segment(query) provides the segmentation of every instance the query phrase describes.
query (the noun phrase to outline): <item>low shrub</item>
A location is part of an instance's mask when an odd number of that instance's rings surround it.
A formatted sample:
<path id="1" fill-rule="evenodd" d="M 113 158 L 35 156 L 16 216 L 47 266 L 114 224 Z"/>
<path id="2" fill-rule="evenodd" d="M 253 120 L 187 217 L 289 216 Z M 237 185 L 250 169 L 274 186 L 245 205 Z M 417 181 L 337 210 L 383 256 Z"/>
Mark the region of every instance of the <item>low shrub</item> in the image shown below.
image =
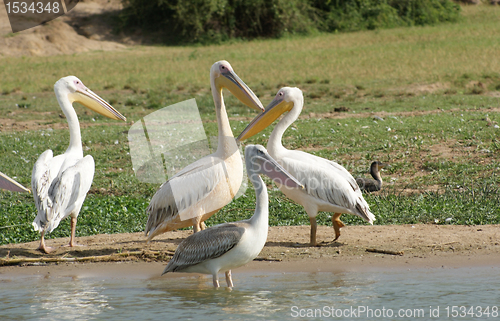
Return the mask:
<path id="1" fill-rule="evenodd" d="M 253 1 L 233 0 L 192 0 L 188 1 L 172 0 L 124 0 L 124 9 L 121 14 L 122 28 L 139 28 L 147 32 L 158 32 L 163 42 L 170 43 L 216 43 L 234 38 L 247 39 L 262 37 L 268 38 L 279 37 L 289 34 L 309 34 L 320 31 L 325 32 L 350 31 L 430 24 L 458 21 L 461 7 L 449 0 L 317 0 L 257 0 Z"/>

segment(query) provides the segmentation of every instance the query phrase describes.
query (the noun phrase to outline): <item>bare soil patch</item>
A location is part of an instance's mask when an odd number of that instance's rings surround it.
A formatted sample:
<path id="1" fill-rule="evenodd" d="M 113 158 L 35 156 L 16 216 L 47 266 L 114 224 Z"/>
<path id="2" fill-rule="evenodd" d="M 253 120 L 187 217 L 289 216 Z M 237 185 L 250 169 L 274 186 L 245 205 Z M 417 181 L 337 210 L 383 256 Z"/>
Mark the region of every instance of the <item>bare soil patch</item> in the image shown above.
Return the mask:
<path id="1" fill-rule="evenodd" d="M 438 83 L 428 84 L 414 84 L 410 86 L 407 88 L 401 89 L 407 92 L 406 93 L 417 95 L 434 93 L 439 91 L 443 91 L 451 87 L 449 83 L 445 83 L 437 82 Z"/>
<path id="2" fill-rule="evenodd" d="M 308 247 L 310 226 L 290 226 L 270 227 L 266 245 L 256 260 L 268 262 L 289 262 L 305 271 L 316 270 L 319 266 L 345 268 L 355 268 L 375 266 L 381 267 L 404 266 L 436 266 L 453 264 L 458 265 L 482 262 L 486 264 L 500 264 L 500 225 L 469 226 L 418 224 L 412 225 L 360 226 L 348 226 L 343 229 L 339 241 L 333 242 L 333 228 L 326 226 L 318 226 L 318 242 L 326 242 L 322 247 Z M 5 245 L 0 247 L 0 262 L 4 265 L 8 264 L 8 260 L 21 259 L 89 258 L 85 262 L 76 265 L 103 264 L 113 261 L 152 262 L 166 263 L 173 254 L 179 243 L 193 232 L 189 231 L 174 231 L 163 234 L 147 245 L 143 233 L 134 233 L 90 236 L 77 238 L 78 243 L 84 246 L 74 248 L 64 247 L 70 238 L 63 238 L 47 240 L 48 246 L 53 246 L 58 249 L 50 254 L 43 254 L 36 250 L 38 242 Z M 31 265 L 26 263 L 20 265 L 0 267 L 0 274 L 9 273 L 21 266 Z M 35 266 L 47 265 L 46 270 L 62 269 L 53 263 L 35 263 Z M 402 255 L 383 254 L 401 251 Z M 382 253 L 370 252 L 366 249 L 374 249 Z"/>
<path id="3" fill-rule="evenodd" d="M 121 0 L 94 0 L 92 1 L 80 1 L 76 7 L 67 14 L 42 25 L 13 34 L 9 22 L 6 10 L 0 10 L 0 57 L 15 56 L 45 56 L 78 53 L 99 50 L 107 51 L 125 49 L 126 45 L 118 42 L 120 36 L 113 36 L 111 24 L 98 18 L 103 14 L 121 9 Z M 4 1 L 0 0 L 0 8 L 4 8 Z"/>
<path id="4" fill-rule="evenodd" d="M 401 111 L 399 112 L 391 112 L 381 111 L 377 112 L 351 113 L 347 113 L 329 112 L 325 113 L 313 114 L 315 118 L 329 118 L 334 119 L 357 118 L 364 118 L 376 116 L 386 118 L 389 116 L 404 117 L 411 117 L 444 113 L 449 113 L 460 112 L 461 110 L 457 108 L 452 109 L 444 110 L 441 109 L 427 110 Z M 500 108 L 490 108 L 487 112 L 500 112 Z M 304 113 L 299 117 L 302 119 L 312 118 Z"/>

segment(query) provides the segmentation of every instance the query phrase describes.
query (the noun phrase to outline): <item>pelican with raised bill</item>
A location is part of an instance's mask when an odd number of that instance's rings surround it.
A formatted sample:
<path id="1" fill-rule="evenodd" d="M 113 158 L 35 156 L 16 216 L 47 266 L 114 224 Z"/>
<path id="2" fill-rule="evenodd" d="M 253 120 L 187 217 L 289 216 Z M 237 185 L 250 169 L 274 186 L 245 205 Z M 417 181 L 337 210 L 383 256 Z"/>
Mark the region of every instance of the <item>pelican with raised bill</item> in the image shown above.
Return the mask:
<path id="1" fill-rule="evenodd" d="M 204 221 L 231 201 L 239 189 L 243 178 L 243 164 L 239 150 L 232 132 L 223 99 L 222 89 L 226 88 L 243 103 L 251 108 L 263 111 L 264 109 L 260 101 L 252 91 L 234 72 L 230 64 L 226 61 L 219 61 L 212 65 L 210 72 L 210 80 L 218 127 L 218 146 L 216 152 L 200 159 L 184 168 L 162 185 L 153 197 L 147 209 L 148 217 L 145 232 L 149 243 L 156 235 L 180 228 L 192 226 L 195 233 L 205 228 Z"/>
<path id="2" fill-rule="evenodd" d="M 267 188 L 259 174 L 263 174 L 273 179 L 276 183 L 291 189 L 303 189 L 302 185 L 271 157 L 262 145 L 248 145 L 245 150 L 245 159 L 248 176 L 254 187 L 256 196 L 255 214 L 249 219 L 232 223 L 225 223 L 211 227 L 189 236 L 180 243 L 173 257 L 169 262 L 162 275 L 169 272 L 182 272 L 212 274 L 214 287 L 219 287 L 218 273 L 225 272 L 227 286 L 232 289 L 233 285 L 231 274 L 231 270 L 247 263 L 254 259 L 260 252 L 266 243 L 268 231 L 268 219 L 269 213 Z"/>
<path id="3" fill-rule="evenodd" d="M 71 216 L 71 234 L 69 246 L 78 245 L 74 242 L 77 219 L 83 203 L 92 183 L 95 169 L 94 161 L 92 155 L 83 156 L 80 127 L 77 115 L 72 105 L 73 102 L 77 102 L 90 109 L 102 115 L 112 119 L 126 121 L 126 118 L 100 97 L 85 86 L 77 77 L 69 76 L 61 79 L 55 83 L 54 90 L 59 104 L 67 119 L 70 135 L 70 143 L 65 153 L 54 157 L 51 149 L 47 150 L 40 155 L 33 168 L 31 184 L 38 213 L 33 223 L 34 230 L 41 232 L 40 250 L 48 254 L 53 248 L 45 246 L 44 235 L 54 230 L 64 218 Z"/>
<path id="4" fill-rule="evenodd" d="M 30 192 L 30 190 L 26 188 L 25 187 L 6 175 L 4 173 L 0 172 L 0 189 L 3 189 L 18 192 Z"/>
<path id="5" fill-rule="evenodd" d="M 354 178 L 345 168 L 335 162 L 301 151 L 285 149 L 282 144 L 282 138 L 285 131 L 300 115 L 304 101 L 302 91 L 297 88 L 284 87 L 280 89 L 275 97 L 267 107 L 266 111 L 255 117 L 239 136 L 237 140 L 242 141 L 258 133 L 268 126 L 282 114 L 288 112 L 275 127 L 269 139 L 267 147 L 269 154 L 300 182 L 305 186 L 305 190 L 291 189 L 283 185 L 278 185 L 279 189 L 289 198 L 303 206 L 309 217 L 311 226 L 310 242 L 311 246 L 317 246 L 316 235 L 317 226 L 316 217 L 319 211 L 333 212 L 332 221 L 335 232 L 335 241 L 340 237 L 340 228 L 345 225 L 339 219 L 342 213 L 357 215 L 372 224 L 375 219 L 368 206 Z"/>

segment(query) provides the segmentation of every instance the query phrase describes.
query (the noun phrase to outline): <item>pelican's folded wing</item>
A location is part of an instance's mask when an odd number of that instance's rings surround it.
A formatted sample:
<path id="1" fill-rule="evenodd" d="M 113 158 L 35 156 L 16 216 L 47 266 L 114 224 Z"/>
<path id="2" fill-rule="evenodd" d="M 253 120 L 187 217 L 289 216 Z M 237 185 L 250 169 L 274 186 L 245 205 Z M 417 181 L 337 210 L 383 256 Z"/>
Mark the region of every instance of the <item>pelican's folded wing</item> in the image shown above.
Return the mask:
<path id="1" fill-rule="evenodd" d="M 74 165 L 65 170 L 52 181 L 47 191 L 46 200 L 40 202 L 45 206 L 44 211 L 44 215 L 40 215 L 40 211 L 32 225 L 37 226 L 43 230 L 50 232 L 57 227 L 61 220 L 68 216 L 74 211 L 78 212 L 91 186 L 93 179 L 95 167 L 93 157 L 88 155 Z"/>
<path id="2" fill-rule="evenodd" d="M 369 206 L 364 199 L 360 190 L 355 180 L 347 170 L 337 163 L 305 153 L 300 153 L 300 160 L 295 157 L 283 157 L 281 161 L 282 165 L 289 173 L 300 181 L 305 187 L 305 192 L 325 202 L 352 210 L 357 213 L 367 221 L 371 222 L 375 219 L 373 215 L 369 210 Z"/>
<path id="3" fill-rule="evenodd" d="M 53 154 L 51 150 L 47 150 L 40 155 L 35 164 L 33 169 L 31 183 L 34 198 L 37 211 L 37 216 L 33 224 L 35 231 L 42 231 L 45 229 L 45 225 L 47 221 L 47 212 L 52 204 L 48 197 L 48 192 L 51 184 L 50 173 L 50 168 L 49 166 L 50 162 L 53 158 Z"/>
<path id="4" fill-rule="evenodd" d="M 237 245 L 245 231 L 245 228 L 231 223 L 225 223 L 193 234 L 180 243 L 173 257 L 169 262 L 163 273 L 181 271 L 186 268 L 190 267 L 210 259 L 218 258 L 229 251 Z"/>
<path id="5" fill-rule="evenodd" d="M 153 197 L 147 209 L 148 217 L 145 233 L 153 232 L 159 225 L 167 221 L 171 220 L 177 215 L 188 209 L 195 204 L 210 196 L 211 193 L 218 184 L 226 180 L 227 173 L 224 162 L 210 156 L 192 164 L 187 168 L 181 171 L 162 185 Z"/>

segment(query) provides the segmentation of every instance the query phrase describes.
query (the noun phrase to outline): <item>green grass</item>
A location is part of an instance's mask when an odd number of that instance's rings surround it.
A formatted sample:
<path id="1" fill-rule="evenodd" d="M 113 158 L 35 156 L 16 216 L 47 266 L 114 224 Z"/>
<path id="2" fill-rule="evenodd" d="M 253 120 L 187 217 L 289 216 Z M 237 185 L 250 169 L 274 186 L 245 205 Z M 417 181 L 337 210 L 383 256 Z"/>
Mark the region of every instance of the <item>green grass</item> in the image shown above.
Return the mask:
<path id="1" fill-rule="evenodd" d="M 112 196 L 114 197 L 95 195 L 87 195 L 87 197 L 78 220 L 77 236 L 132 232 L 138 232 L 143 231 L 147 217 L 144 210 L 148 203 L 146 199 L 126 196 Z M 34 231 L 31 224 L 33 220 L 33 213 L 37 212 L 31 196 L 24 194 L 22 195 L 9 192 L 0 193 L 0 207 L 9 209 L 9 215 L 3 215 L 0 219 L 0 244 L 27 242 L 35 240 L 39 238 L 39 233 Z M 70 227 L 69 220 L 63 220 L 61 223 L 47 238 L 65 237 L 69 236 Z"/>
<path id="2" fill-rule="evenodd" d="M 96 52 L 63 56 L 2 58 L 0 62 L 3 72 L 0 87 L 3 91 L 17 89 L 26 93 L 50 91 L 53 83 L 63 76 L 74 73 L 95 90 L 129 88 L 137 92 L 159 89 L 163 92 L 171 92 L 182 86 L 185 91 L 195 88 L 208 88 L 209 68 L 213 62 L 222 59 L 230 61 L 238 74 L 253 88 L 276 88 L 278 84 L 304 85 L 308 79 L 317 79 L 319 83 L 327 80 L 330 87 L 363 86 L 367 91 L 416 83 L 454 80 L 467 73 L 472 81 L 484 74 L 498 73 L 499 61 L 493 58 L 498 56 L 500 45 L 497 41 L 500 33 L 499 19 L 500 9 L 495 7 L 483 6 L 476 8 L 464 7 L 463 23 L 424 27 L 400 28 L 376 31 L 366 31 L 354 33 L 325 34 L 309 37 L 296 37 L 277 40 L 260 40 L 202 47 L 137 47 L 117 52 Z"/>
<path id="3" fill-rule="evenodd" d="M 195 97 L 201 112 L 207 136 L 216 136 L 217 130 L 208 80 L 209 68 L 216 60 L 227 59 L 241 78 L 254 90 L 265 106 L 283 85 L 301 87 L 305 97 L 305 106 L 300 119 L 285 133 L 284 144 L 287 148 L 300 149 L 339 162 L 356 177 L 366 176 L 370 162 L 375 158 L 391 164 L 382 173 L 385 184 L 382 193 L 365 197 L 377 219 L 376 224 L 431 223 L 445 224 L 448 217 L 451 224 L 499 224 L 500 220 L 498 205 L 500 180 L 500 129 L 493 126 L 500 123 L 500 64 L 496 57 L 500 57 L 500 8 L 486 6 L 465 7 L 461 24 L 396 29 L 245 42 L 203 47 L 137 47 L 118 52 L 96 52 L 66 56 L 1 58 L 0 67 L 3 71 L 0 81 L 0 170 L 26 186 L 30 185 L 32 167 L 40 154 L 49 147 L 57 154 L 66 151 L 69 137 L 53 92 L 53 83 L 62 76 L 76 74 L 93 90 L 109 101 L 128 118 L 128 124 L 107 119 L 76 105 L 82 127 L 84 153 L 94 156 L 97 173 L 79 219 L 77 235 L 142 231 L 146 222 L 145 209 L 159 185 L 142 183 L 135 178 L 129 154 L 127 132 L 132 122 L 164 106 Z M 39 237 L 30 227 L 36 213 L 32 196 L 2 191 L 0 195 L 0 244 L 35 240 Z M 270 190 L 270 225 L 309 224 L 303 208 L 286 199 L 279 191 Z M 245 194 L 208 220 L 208 225 L 251 217 L 256 197 L 250 187 Z M 225 97 L 233 131 L 237 136 L 255 114 L 226 92 Z M 266 144 L 273 125 L 247 142 Z M 49 237 L 69 236 L 69 222 L 64 222 Z M 359 218 L 344 214 L 342 218 L 347 224 L 364 224 Z M 320 224 L 331 224 L 327 212 L 318 217 Z M 337 107 L 345 107 L 348 112 L 334 112 Z"/>

